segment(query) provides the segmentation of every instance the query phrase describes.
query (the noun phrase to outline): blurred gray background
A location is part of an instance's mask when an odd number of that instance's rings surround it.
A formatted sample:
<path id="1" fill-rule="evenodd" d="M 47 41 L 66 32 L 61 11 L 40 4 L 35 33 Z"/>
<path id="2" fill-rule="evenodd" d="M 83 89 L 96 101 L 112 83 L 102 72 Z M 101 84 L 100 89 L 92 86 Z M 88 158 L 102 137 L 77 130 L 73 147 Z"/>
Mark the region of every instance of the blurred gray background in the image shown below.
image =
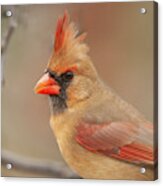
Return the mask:
<path id="1" fill-rule="evenodd" d="M 49 118 L 50 114 L 47 96 L 39 95 L 34 95 L 33 89 L 37 81 L 42 74 L 45 68 L 53 48 L 54 32 L 58 16 L 63 14 L 67 9 L 72 19 L 76 23 L 80 31 L 85 31 L 88 33 L 86 41 L 90 47 L 90 55 L 102 79 L 109 85 L 116 90 L 119 95 L 139 109 L 146 117 L 149 121 L 153 122 L 153 43 L 153 2 L 132 2 L 130 3 L 92 3 L 83 4 L 31 5 L 7 6 L 2 6 L 2 10 L 13 10 L 13 16 L 15 16 L 17 21 L 17 26 L 13 33 L 6 52 L 3 66 L 4 80 L 4 84 L 2 88 L 2 150 L 6 150 L 28 158 L 43 160 L 49 160 L 59 162 L 64 162 L 58 149 L 55 139 L 49 126 Z M 8 170 L 2 165 L 2 176 L 12 176 L 51 177 L 51 175 L 16 169 Z M 10 18 L 2 17 L 2 39 L 7 31 Z M 147 8 L 146 14 L 140 14 L 140 8 Z"/>

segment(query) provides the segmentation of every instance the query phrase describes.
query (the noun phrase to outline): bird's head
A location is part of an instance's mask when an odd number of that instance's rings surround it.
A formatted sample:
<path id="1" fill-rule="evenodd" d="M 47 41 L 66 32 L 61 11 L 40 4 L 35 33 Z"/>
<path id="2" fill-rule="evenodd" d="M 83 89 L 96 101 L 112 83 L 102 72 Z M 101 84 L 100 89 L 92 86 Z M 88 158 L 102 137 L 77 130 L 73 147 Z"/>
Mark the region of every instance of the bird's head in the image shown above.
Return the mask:
<path id="1" fill-rule="evenodd" d="M 83 33 L 79 35 L 77 30 L 73 22 L 70 22 L 69 16 L 67 12 L 65 12 L 64 16 L 59 18 L 57 24 L 55 35 L 55 39 L 53 52 L 51 56 L 48 64 L 43 76 L 38 82 L 35 87 L 35 92 L 38 94 L 46 94 L 50 96 L 51 101 L 53 108 L 54 113 L 58 112 L 62 112 L 63 110 L 89 98 L 92 93 L 94 84 L 97 80 L 97 74 L 95 69 L 88 55 L 89 48 L 84 42 L 85 37 L 87 33 Z"/>

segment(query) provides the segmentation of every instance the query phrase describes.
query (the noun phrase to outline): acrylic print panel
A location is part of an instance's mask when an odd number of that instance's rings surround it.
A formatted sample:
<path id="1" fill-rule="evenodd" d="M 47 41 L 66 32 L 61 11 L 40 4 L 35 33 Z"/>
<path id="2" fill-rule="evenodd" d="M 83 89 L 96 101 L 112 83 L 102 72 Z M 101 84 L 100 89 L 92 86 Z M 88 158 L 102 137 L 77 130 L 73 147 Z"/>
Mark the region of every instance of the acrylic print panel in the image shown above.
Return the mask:
<path id="1" fill-rule="evenodd" d="M 1 52 L 2 60 L 2 177 L 41 177 L 64 178 L 115 179 L 140 180 L 157 180 L 157 4 L 153 2 L 125 2 L 123 3 L 97 3 L 75 4 L 21 5 L 13 6 L 6 5 L 2 6 L 2 47 Z"/>

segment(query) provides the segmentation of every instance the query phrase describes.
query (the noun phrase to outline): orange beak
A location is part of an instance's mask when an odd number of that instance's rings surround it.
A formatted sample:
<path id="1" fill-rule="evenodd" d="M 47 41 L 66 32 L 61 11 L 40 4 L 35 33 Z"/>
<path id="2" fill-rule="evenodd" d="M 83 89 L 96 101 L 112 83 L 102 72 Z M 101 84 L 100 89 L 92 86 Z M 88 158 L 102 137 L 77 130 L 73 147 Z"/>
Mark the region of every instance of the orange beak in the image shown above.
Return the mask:
<path id="1" fill-rule="evenodd" d="M 45 73 L 37 83 L 34 89 L 34 90 L 36 94 L 45 94 L 54 95 L 58 95 L 60 92 L 60 87 L 56 81 L 47 74 L 49 73 L 46 73 L 46 75 Z"/>

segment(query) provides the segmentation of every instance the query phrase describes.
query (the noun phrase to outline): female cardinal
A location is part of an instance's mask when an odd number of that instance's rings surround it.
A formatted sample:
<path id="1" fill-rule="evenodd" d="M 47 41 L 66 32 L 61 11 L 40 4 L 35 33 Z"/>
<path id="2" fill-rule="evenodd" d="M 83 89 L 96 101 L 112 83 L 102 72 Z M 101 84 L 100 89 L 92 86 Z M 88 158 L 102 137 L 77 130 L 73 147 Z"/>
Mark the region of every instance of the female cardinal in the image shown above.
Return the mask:
<path id="1" fill-rule="evenodd" d="M 155 163 L 153 136 L 153 127 L 151 123 L 145 119 L 143 115 L 132 106 L 120 98 L 112 89 L 108 87 L 101 81 L 95 68 L 88 54 L 89 48 L 84 42 L 85 33 L 78 36 L 78 32 L 73 22 L 70 22 L 69 16 L 66 12 L 63 17 L 58 19 L 55 37 L 54 49 L 45 72 L 43 76 L 36 85 L 35 90 L 36 94 L 49 94 L 51 110 L 51 120 L 50 118 L 51 127 L 55 135 L 61 152 L 65 160 L 71 168 L 77 172 L 82 178 L 107 179 L 124 179 L 151 180 L 155 179 L 154 173 L 154 161 Z M 146 172 L 142 174 L 140 170 L 142 166 Z"/>

